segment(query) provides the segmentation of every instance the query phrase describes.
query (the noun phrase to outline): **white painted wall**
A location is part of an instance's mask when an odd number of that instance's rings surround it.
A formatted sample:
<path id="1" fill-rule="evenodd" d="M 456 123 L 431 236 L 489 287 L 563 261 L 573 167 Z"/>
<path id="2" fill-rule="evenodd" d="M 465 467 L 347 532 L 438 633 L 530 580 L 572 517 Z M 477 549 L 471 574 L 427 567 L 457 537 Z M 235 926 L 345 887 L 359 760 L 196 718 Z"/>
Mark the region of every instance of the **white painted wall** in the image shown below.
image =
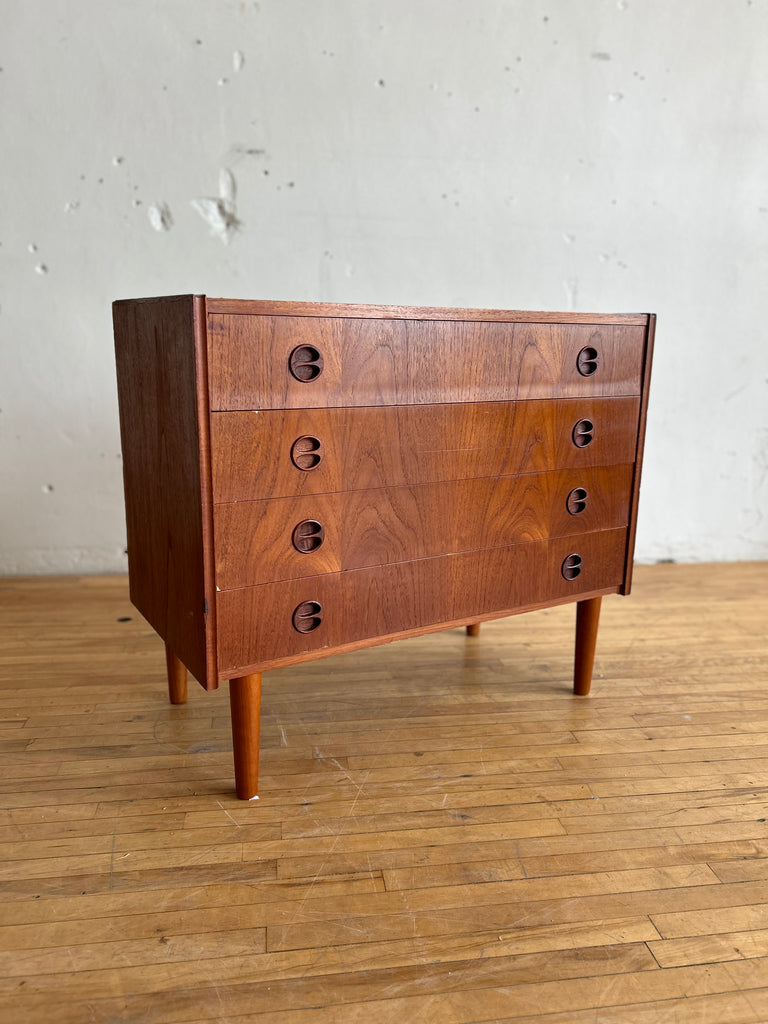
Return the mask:
<path id="1" fill-rule="evenodd" d="M 110 314 L 112 298 L 195 291 L 225 296 L 589 311 L 656 311 L 659 324 L 637 550 L 640 560 L 768 558 L 768 345 L 768 0 L 260 0 L 0 0 L 0 95 L 2 99 L 0 201 L 0 573 L 124 570 L 124 521 Z M 211 230 L 192 201 L 218 198 L 223 169 L 225 192 L 236 184 L 234 207 L 218 209 L 241 223 L 226 245 Z"/>

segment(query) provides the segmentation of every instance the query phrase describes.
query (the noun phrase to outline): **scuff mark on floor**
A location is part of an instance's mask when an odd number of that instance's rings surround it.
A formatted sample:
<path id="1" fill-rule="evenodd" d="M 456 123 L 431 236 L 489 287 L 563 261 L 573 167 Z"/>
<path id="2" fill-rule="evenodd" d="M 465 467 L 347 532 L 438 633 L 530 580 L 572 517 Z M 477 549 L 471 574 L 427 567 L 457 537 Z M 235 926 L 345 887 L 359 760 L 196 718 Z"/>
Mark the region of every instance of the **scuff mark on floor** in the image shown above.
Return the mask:
<path id="1" fill-rule="evenodd" d="M 240 828 L 242 827 L 223 805 L 218 799 L 216 802 L 221 809 L 225 815 L 232 823 L 235 827 Z"/>

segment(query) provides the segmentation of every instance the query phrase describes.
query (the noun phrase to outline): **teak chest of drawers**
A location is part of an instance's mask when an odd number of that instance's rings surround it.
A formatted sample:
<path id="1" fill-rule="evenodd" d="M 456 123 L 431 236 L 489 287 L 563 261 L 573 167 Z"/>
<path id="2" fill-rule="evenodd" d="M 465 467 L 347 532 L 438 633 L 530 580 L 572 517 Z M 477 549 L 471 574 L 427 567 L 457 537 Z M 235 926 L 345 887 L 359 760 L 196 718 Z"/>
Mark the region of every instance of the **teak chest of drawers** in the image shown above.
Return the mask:
<path id="1" fill-rule="evenodd" d="M 629 592 L 654 325 L 652 315 L 592 315 L 382 307 L 210 299 L 196 295 L 115 302 L 114 318 L 125 486 L 131 600 L 165 641 L 171 701 L 185 701 L 187 668 L 207 690 L 229 679 L 237 794 L 251 799 L 257 792 L 260 673 L 265 669 L 463 624 L 475 636 L 481 620 L 577 600 L 575 691 L 589 692 L 601 595 Z"/>

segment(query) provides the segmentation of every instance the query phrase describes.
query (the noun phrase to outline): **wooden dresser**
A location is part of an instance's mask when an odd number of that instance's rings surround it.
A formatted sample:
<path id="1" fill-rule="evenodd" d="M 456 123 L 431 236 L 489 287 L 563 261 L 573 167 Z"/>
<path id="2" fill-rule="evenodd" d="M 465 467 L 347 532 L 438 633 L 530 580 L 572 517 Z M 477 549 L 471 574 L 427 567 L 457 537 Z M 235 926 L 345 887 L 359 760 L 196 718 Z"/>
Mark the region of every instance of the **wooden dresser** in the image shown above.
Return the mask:
<path id="1" fill-rule="evenodd" d="M 252 799 L 257 793 L 260 683 L 262 670 L 463 624 L 476 636 L 480 621 L 570 601 L 577 602 L 575 691 L 589 692 L 601 596 L 629 592 L 655 317 L 648 315 L 589 315 L 244 301 L 180 296 L 115 302 L 114 319 L 124 470 L 131 600 L 165 641 L 171 701 L 185 701 L 187 668 L 207 690 L 229 679 L 237 794 Z"/>

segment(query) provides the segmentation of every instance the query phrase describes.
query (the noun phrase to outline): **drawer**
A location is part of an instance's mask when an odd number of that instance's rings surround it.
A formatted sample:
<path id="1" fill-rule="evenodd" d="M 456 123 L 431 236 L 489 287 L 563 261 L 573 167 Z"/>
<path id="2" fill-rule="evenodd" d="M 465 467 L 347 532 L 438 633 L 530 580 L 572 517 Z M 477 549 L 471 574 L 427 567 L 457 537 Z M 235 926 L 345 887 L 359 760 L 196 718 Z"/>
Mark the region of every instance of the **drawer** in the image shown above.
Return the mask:
<path id="1" fill-rule="evenodd" d="M 467 403 L 468 404 L 218 413 L 211 414 L 211 442 L 213 498 L 216 503 L 386 487 L 631 463 L 635 458 L 639 409 L 639 398 L 584 399 L 550 401 Z"/>
<path id="2" fill-rule="evenodd" d="M 330 648 L 458 620 L 505 612 L 592 592 L 617 590 L 623 578 L 627 538 L 626 528 L 572 537 L 567 537 L 354 570 L 217 593 L 218 661 L 221 679 L 281 663 L 287 663 Z M 563 566 L 567 558 L 572 565 L 573 578 L 565 579 Z"/>
<path id="3" fill-rule="evenodd" d="M 468 480 L 222 504 L 214 507 L 214 527 L 217 588 L 224 590 L 447 554 L 617 528 L 627 525 L 634 467 L 630 464 L 537 474 Z"/>
<path id="4" fill-rule="evenodd" d="M 211 410 L 229 410 L 371 406 L 535 399 L 554 397 L 640 395 L 645 327 L 628 325 L 439 321 L 327 317 L 208 314 L 209 401 Z"/>

